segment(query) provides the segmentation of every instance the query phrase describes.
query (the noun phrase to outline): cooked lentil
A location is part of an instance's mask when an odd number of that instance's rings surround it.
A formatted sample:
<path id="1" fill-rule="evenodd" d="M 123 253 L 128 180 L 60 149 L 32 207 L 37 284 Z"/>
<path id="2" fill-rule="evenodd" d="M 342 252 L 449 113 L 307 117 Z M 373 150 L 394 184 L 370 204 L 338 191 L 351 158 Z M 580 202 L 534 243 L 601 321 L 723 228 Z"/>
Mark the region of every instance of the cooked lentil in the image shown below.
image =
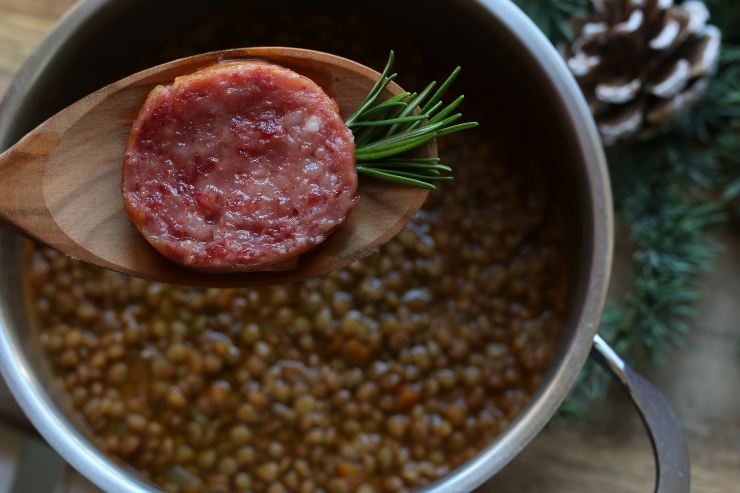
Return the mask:
<path id="1" fill-rule="evenodd" d="M 539 150 L 525 148 L 526 130 L 508 119 L 488 118 L 497 103 L 473 85 L 464 90 L 475 103 L 465 111 L 483 123 L 478 130 L 450 137 L 441 150 L 445 160 L 457 164 L 455 183 L 436 192 L 409 227 L 375 254 L 339 272 L 294 285 L 232 290 L 183 288 L 135 279 L 76 262 L 48 249 L 35 247 L 29 258 L 28 285 L 41 343 L 68 397 L 72 411 L 83 421 L 96 445 L 168 492 L 375 493 L 407 492 L 434 481 L 478 452 L 522 409 L 546 369 L 565 311 L 566 283 L 558 211 L 542 184 Z M 371 48 L 379 38 L 398 50 L 403 80 L 413 84 L 427 79 L 417 47 L 388 30 L 351 17 L 344 22 L 318 17 L 295 22 L 277 16 L 272 24 L 294 26 L 291 30 L 271 28 L 268 22 L 235 28 L 241 37 L 228 38 L 224 26 L 216 25 L 169 46 L 189 46 L 188 51 L 208 51 L 215 31 L 229 46 L 270 45 L 308 46 L 338 53 L 378 66 L 388 51 Z M 169 59 L 187 54 L 171 51 Z"/>
<path id="2" fill-rule="evenodd" d="M 431 482 L 477 452 L 520 411 L 544 372 L 562 314 L 563 283 L 559 278 L 556 232 L 539 200 L 527 200 L 526 176 L 506 167 L 507 158 L 485 159 L 493 151 L 476 142 L 475 151 L 463 151 L 471 177 L 493 166 L 497 180 L 468 179 L 468 171 L 461 170 L 457 186 L 467 191 L 463 194 L 449 188 L 439 193 L 407 230 L 377 253 L 343 271 L 296 285 L 234 290 L 181 288 L 133 279 L 70 260 L 49 249 L 35 248 L 29 270 L 30 289 L 39 324 L 41 342 L 79 414 L 102 449 L 128 463 L 168 491 L 371 491 L 407 491 Z M 485 241 L 496 241 L 497 261 L 485 255 Z M 523 239 L 513 244 L 491 239 L 498 235 L 514 235 Z M 432 245 L 429 254 L 419 255 L 418 244 Z M 85 310 L 64 309 L 70 303 Z"/>

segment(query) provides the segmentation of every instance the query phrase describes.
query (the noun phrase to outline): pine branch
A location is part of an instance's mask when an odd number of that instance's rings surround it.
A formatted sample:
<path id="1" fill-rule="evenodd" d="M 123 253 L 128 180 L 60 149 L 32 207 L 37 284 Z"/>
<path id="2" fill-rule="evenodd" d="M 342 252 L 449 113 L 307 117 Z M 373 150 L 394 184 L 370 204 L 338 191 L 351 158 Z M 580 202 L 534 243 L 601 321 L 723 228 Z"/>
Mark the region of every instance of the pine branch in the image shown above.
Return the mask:
<path id="1" fill-rule="evenodd" d="M 704 188 L 713 192 L 724 205 L 732 210 L 740 218 L 740 45 L 726 45 L 723 50 L 720 65 L 716 76 L 710 84 L 705 102 L 680 122 L 676 140 L 682 142 L 682 153 L 689 160 L 697 161 L 704 166 L 694 166 L 694 174 Z M 740 35 L 740 25 L 736 29 Z M 740 13 L 740 3 L 737 8 Z"/>
<path id="2" fill-rule="evenodd" d="M 677 125 L 677 130 L 687 137 L 708 145 L 716 133 L 728 124 L 740 120 L 740 46 L 725 44 L 722 50 L 719 68 L 717 74 L 712 80 L 708 89 L 704 102 L 680 121 Z"/>
<path id="3" fill-rule="evenodd" d="M 556 45 L 563 40 L 571 40 L 574 35 L 571 26 L 572 19 L 585 17 L 594 9 L 590 0 L 513 0 L 517 5 L 532 19 L 551 41 Z"/>
<path id="4" fill-rule="evenodd" d="M 665 136 L 646 144 L 633 144 L 610 152 L 609 159 L 618 220 L 629 228 L 629 241 L 633 249 L 632 285 L 620 302 L 607 308 L 599 331 L 627 360 L 639 353 L 647 354 L 652 361 L 659 362 L 670 347 L 681 343 L 683 335 L 688 329 L 687 321 L 694 315 L 693 302 L 697 296 L 697 278 L 701 271 L 710 268 L 720 247 L 706 234 L 727 219 L 724 210 L 733 203 L 740 218 L 740 3 L 736 0 L 704 0 L 712 13 L 712 21 L 723 31 L 723 51 L 718 72 L 711 82 L 704 102 L 676 124 L 675 128 Z M 570 28 L 574 19 L 585 19 L 593 9 L 592 0 L 514 0 L 556 44 L 573 38 Z M 595 365 L 589 362 L 580 376 L 576 392 L 562 407 L 561 414 L 577 415 L 583 410 L 588 398 L 604 397 L 610 379 Z"/>
<path id="5" fill-rule="evenodd" d="M 716 204 L 696 201 L 675 186 L 670 173 L 666 173 L 651 182 L 642 182 L 624 199 L 621 217 L 630 225 L 630 237 L 635 248 L 633 269 L 634 287 L 625 297 L 621 308 L 614 308 L 605 318 L 601 328 L 604 336 L 614 344 L 617 350 L 627 354 L 643 349 L 654 362 L 658 362 L 672 344 L 680 344 L 688 328 L 686 319 L 695 315 L 692 305 L 697 296 L 696 279 L 700 272 L 711 267 L 718 248 L 706 235 L 710 228 L 725 220 Z"/>
<path id="6" fill-rule="evenodd" d="M 686 170 L 670 149 L 666 153 L 666 140 L 651 144 L 636 146 L 625 152 L 610 155 L 610 161 L 615 181 L 615 197 L 619 206 L 619 219 L 629 225 L 630 239 L 634 247 L 632 274 L 632 286 L 620 304 L 607 307 L 599 332 L 623 357 L 630 359 L 638 353 L 646 353 L 653 362 L 660 362 L 669 347 L 682 343 L 682 337 L 688 330 L 687 319 L 694 316 L 693 303 L 697 296 L 696 277 L 711 266 L 719 247 L 706 235 L 710 229 L 725 220 L 717 204 L 703 202 L 680 186 L 684 179 Z M 612 380 L 596 365 L 589 363 L 580 375 L 578 388 L 561 412 L 567 415 L 578 415 L 585 405 L 584 399 L 603 398 Z"/>

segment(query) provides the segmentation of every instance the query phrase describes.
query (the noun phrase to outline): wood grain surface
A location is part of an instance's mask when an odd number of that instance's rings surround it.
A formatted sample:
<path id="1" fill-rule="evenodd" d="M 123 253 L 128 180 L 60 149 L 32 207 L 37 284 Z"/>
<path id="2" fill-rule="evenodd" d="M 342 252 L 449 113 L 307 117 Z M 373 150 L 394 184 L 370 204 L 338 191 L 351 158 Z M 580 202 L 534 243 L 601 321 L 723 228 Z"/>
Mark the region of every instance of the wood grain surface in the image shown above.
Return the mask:
<path id="1" fill-rule="evenodd" d="M 740 229 L 719 233 L 720 239 L 726 246 L 715 270 L 703 276 L 698 318 L 683 348 L 670 353 L 664 366 L 658 370 L 642 366 L 646 374 L 663 388 L 685 427 L 692 459 L 693 491 L 699 493 L 740 493 L 740 355 L 738 348 L 740 329 Z M 550 425 L 516 460 L 481 490 L 487 493 L 647 493 L 653 491 L 654 469 L 650 449 L 639 420 L 624 396 L 616 389 L 610 399 L 594 408 L 585 423 L 557 422 Z M 7 86 L 10 76 L 37 45 L 56 19 L 72 4 L 73 0 L 0 0 L 0 93 Z M 613 293 L 618 293 L 627 282 L 630 252 L 618 236 Z M 7 398 L 0 388 L 0 401 Z"/>

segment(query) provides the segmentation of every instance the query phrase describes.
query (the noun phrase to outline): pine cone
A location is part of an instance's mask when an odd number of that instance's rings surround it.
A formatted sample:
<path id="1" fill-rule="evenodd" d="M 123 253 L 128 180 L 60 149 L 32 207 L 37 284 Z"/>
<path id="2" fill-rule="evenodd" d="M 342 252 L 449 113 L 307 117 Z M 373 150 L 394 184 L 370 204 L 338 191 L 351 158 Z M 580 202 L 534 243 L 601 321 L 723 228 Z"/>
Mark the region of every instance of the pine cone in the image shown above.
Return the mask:
<path id="1" fill-rule="evenodd" d="M 597 122 L 605 144 L 609 145 L 622 141 L 649 138 L 665 130 L 704 96 L 709 81 L 716 71 L 722 35 L 717 27 L 707 24 L 709 13 L 704 3 L 698 0 L 687 0 L 677 5 L 671 0 L 593 0 L 597 11 L 591 19 L 574 23 L 575 42 L 564 49 L 568 64 L 584 92 Z"/>

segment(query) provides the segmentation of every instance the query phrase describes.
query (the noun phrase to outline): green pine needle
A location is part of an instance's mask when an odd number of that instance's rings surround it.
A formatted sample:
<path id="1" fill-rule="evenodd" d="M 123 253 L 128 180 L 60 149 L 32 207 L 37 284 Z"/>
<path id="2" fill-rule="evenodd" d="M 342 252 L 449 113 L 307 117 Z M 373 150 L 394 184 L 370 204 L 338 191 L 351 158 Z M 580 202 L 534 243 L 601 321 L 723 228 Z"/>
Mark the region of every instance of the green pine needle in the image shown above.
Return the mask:
<path id="1" fill-rule="evenodd" d="M 681 343 L 689 327 L 688 320 L 695 316 L 694 302 L 698 295 L 697 278 L 702 271 L 711 267 L 719 247 L 708 234 L 713 228 L 726 223 L 729 211 L 740 217 L 740 3 L 736 0 L 705 0 L 711 14 L 711 21 L 722 30 L 723 44 L 720 65 L 716 76 L 711 80 L 705 100 L 686 116 L 667 134 L 650 142 L 625 145 L 609 151 L 609 160 L 620 231 L 627 230 L 626 236 L 617 240 L 629 242 L 632 252 L 631 285 L 619 302 L 607 307 L 599 332 L 628 360 L 638 354 L 645 354 L 654 362 L 660 362 L 671 347 Z M 589 18 L 595 3 L 591 0 L 514 0 L 556 44 L 571 40 L 573 20 Z M 590 398 L 603 398 L 611 380 L 597 365 L 590 363 L 585 367 L 574 395 L 563 406 L 561 414 L 578 416 Z"/>
<path id="2" fill-rule="evenodd" d="M 667 142 L 662 141 L 648 145 L 638 145 L 628 151 L 609 155 L 612 174 L 615 179 L 615 194 L 620 222 L 628 226 L 629 234 L 628 240 L 633 246 L 632 284 L 620 303 L 606 307 L 599 332 L 618 353 L 629 359 L 639 352 L 645 354 L 655 363 L 661 362 L 669 348 L 681 343 L 688 328 L 686 321 L 696 315 L 693 304 L 698 295 L 697 278 L 702 271 L 710 268 L 719 247 L 706 235 L 709 230 L 724 221 L 725 217 L 717 203 L 703 201 L 688 193 L 679 185 L 689 180 L 684 169 L 671 159 L 671 152 L 660 151 Z M 583 400 L 605 397 L 612 379 L 596 365 L 588 363 L 579 378 L 580 384 L 562 412 L 569 416 L 586 405 Z"/>
<path id="3" fill-rule="evenodd" d="M 435 190 L 434 182 L 452 180 L 450 166 L 440 164 L 438 158 L 423 158 L 411 157 L 407 154 L 436 138 L 478 126 L 476 122 L 456 123 L 463 116 L 459 113 L 453 113 L 463 100 L 463 96 L 459 96 L 446 106 L 441 100 L 460 72 L 460 67 L 456 68 L 435 92 L 436 82 L 431 82 L 419 93 L 405 92 L 382 101 L 377 101 L 395 74 L 389 75 L 395 57 L 392 51 L 380 77 L 363 102 L 345 123 L 355 134 L 357 169 L 358 173 L 393 182 Z"/>

